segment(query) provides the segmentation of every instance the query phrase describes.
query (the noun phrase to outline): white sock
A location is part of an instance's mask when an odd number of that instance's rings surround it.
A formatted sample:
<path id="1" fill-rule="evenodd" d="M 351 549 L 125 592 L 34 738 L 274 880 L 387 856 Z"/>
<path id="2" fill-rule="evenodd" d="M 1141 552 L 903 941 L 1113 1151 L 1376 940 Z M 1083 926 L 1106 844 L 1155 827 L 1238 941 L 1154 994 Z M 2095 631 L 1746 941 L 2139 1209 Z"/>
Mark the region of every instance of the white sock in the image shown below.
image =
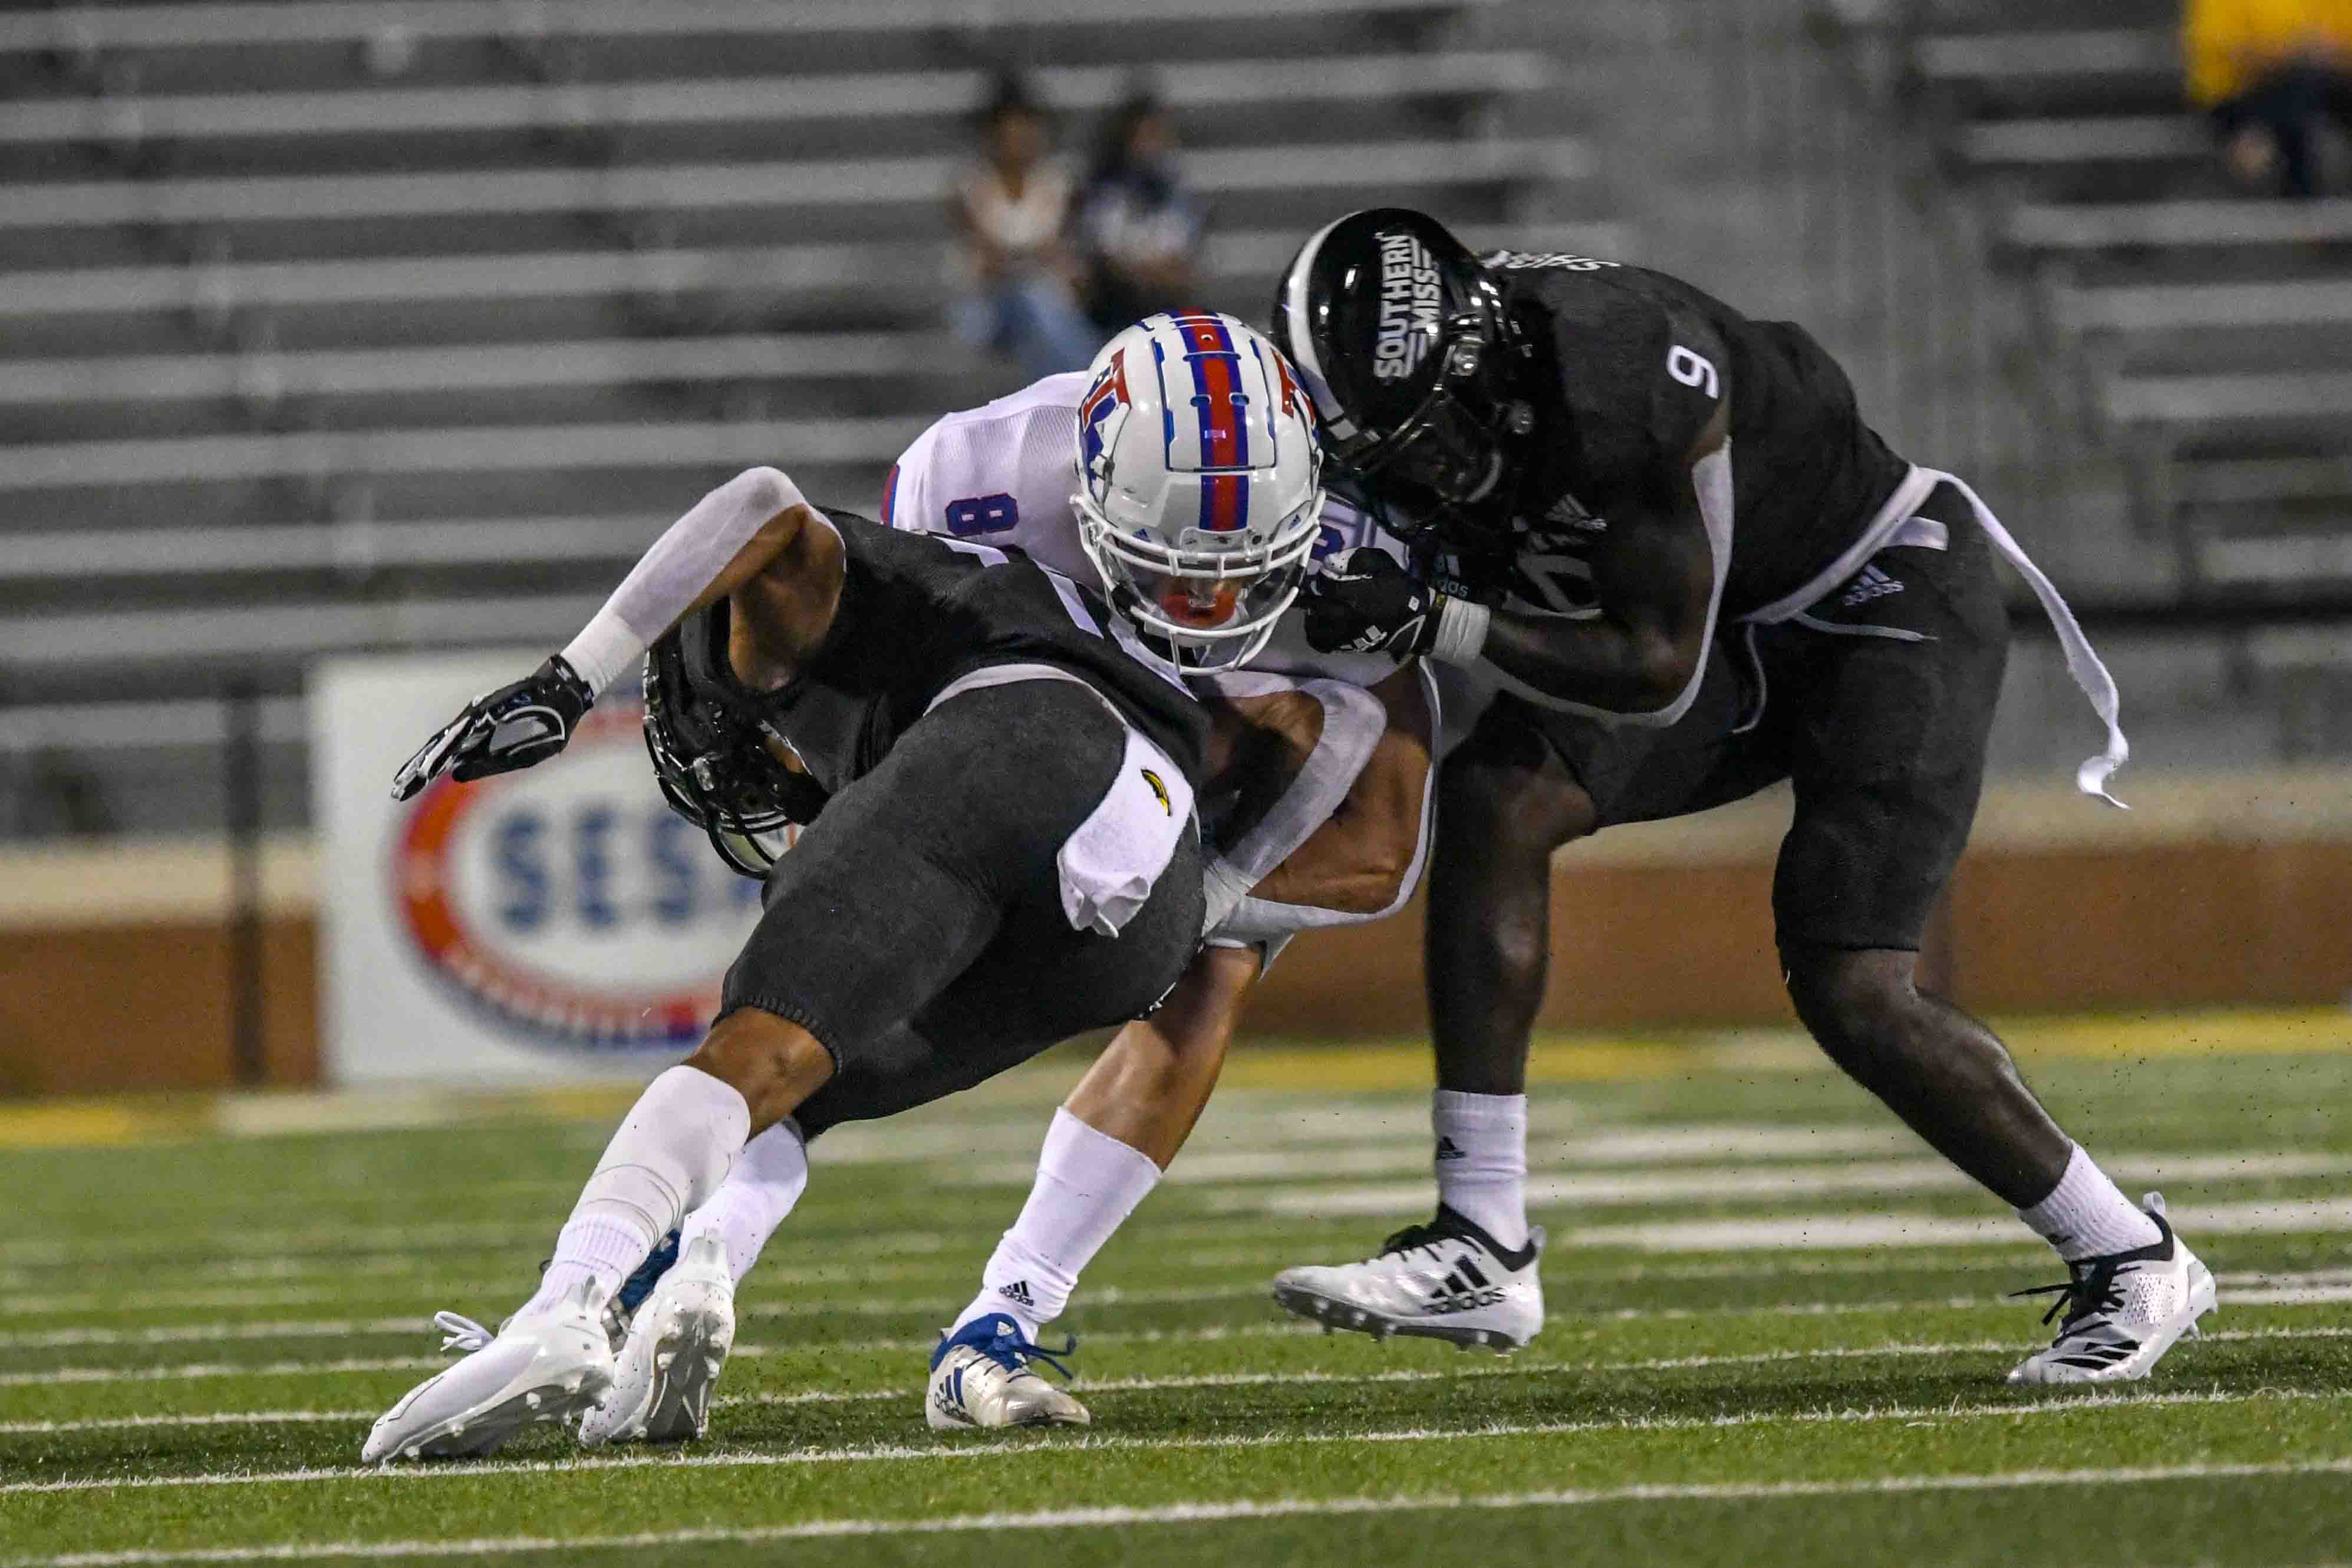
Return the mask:
<path id="1" fill-rule="evenodd" d="M 1527 1096 L 1485 1095 L 1439 1089 L 1433 1093 L 1432 1124 L 1436 1139 L 1434 1164 L 1440 1201 L 1485 1230 L 1503 1247 L 1514 1250 L 1525 1245 L 1530 1233 L 1526 1213 Z"/>
<path id="2" fill-rule="evenodd" d="M 1139 1151 L 1089 1126 L 1064 1108 L 1056 1111 L 1045 1140 L 1032 1192 L 1013 1226 L 1005 1232 L 983 1272 L 982 1291 L 956 1320 L 955 1331 L 984 1314 L 1011 1314 L 1030 1339 L 1064 1311 L 1081 1271 L 1159 1181 L 1162 1172 L 1156 1163 Z"/>
<path id="3" fill-rule="evenodd" d="M 2153 1221 L 2124 1194 L 2078 1144 L 2056 1188 L 2040 1204 L 2015 1211 L 2021 1219 L 2057 1250 L 2062 1259 L 2070 1262 L 2136 1249 L 2157 1243 L 2162 1235 Z"/>
<path id="4" fill-rule="evenodd" d="M 805 1144 L 795 1123 L 786 1119 L 750 1141 L 710 1199 L 689 1214 L 682 1227 L 680 1250 L 703 1236 L 716 1234 L 722 1238 L 731 1276 L 739 1283 L 806 1189 L 809 1173 Z"/>
<path id="5" fill-rule="evenodd" d="M 669 1068 L 650 1083 L 616 1131 L 557 1240 L 555 1252 L 536 1292 L 519 1315 L 548 1310 L 584 1279 L 594 1279 L 608 1298 L 660 1239 L 716 1190 L 748 1136 L 750 1115 L 746 1101 L 736 1089 L 697 1068 L 682 1065 Z"/>

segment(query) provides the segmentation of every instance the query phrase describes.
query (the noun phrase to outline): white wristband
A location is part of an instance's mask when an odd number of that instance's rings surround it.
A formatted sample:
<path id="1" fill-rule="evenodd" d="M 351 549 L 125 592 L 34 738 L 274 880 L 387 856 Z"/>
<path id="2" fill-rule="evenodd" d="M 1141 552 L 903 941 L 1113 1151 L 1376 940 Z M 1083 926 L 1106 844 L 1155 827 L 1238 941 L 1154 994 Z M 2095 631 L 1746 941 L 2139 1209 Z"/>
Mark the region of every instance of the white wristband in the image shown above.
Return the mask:
<path id="1" fill-rule="evenodd" d="M 562 656 L 593 694 L 601 695 L 632 663 L 646 652 L 646 645 L 610 605 L 601 609 L 563 650 Z"/>
<path id="2" fill-rule="evenodd" d="M 1477 664 L 1492 622 L 1489 607 L 1471 600 L 1444 595 L 1430 657 L 1439 661 L 1465 668 Z"/>
<path id="3" fill-rule="evenodd" d="M 1202 861 L 1202 870 L 1204 907 L 1202 929 L 1204 934 L 1220 927 L 1249 893 L 1254 882 L 1221 857 Z"/>

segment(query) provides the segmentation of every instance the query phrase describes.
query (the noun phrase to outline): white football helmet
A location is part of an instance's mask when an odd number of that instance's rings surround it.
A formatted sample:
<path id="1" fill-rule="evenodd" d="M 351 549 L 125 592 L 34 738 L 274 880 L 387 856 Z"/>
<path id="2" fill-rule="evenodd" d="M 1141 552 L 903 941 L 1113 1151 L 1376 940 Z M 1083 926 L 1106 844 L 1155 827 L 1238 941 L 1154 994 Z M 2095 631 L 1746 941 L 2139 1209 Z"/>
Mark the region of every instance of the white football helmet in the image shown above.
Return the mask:
<path id="1" fill-rule="evenodd" d="M 1230 315 L 1188 311 L 1155 315 L 1119 332 L 1097 354 L 1076 429 L 1078 490 L 1073 499 L 1083 548 L 1103 579 L 1114 608 L 1135 627 L 1147 651 L 1185 674 L 1238 668 L 1261 651 L 1298 591 L 1317 534 L 1323 491 L 1312 405 L 1275 345 Z"/>

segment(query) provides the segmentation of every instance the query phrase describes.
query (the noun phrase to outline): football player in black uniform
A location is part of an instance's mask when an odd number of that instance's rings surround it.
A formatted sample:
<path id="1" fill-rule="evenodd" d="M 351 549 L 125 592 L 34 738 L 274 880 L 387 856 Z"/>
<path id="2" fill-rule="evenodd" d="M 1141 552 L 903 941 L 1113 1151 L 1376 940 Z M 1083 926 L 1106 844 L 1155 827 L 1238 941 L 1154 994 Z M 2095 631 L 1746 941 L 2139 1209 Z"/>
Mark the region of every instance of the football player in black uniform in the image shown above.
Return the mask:
<path id="1" fill-rule="evenodd" d="M 711 493 L 658 542 L 581 637 L 531 676 L 473 702 L 400 771 L 394 793 L 406 799 L 446 770 L 466 780 L 528 765 L 560 752 L 595 694 L 650 647 L 647 734 L 663 789 L 740 868 L 766 870 L 763 835 L 805 823 L 793 852 L 773 859 L 760 921 L 724 982 L 721 1016 L 692 1056 L 654 1080 L 616 1132 L 560 1236 L 538 1292 L 495 1336 L 453 1318 L 453 1345 L 473 1352 L 405 1396 L 377 1422 L 362 1450 L 367 1460 L 488 1453 L 527 1422 L 574 1417 L 596 1404 L 614 1376 L 604 1311 L 618 1286 L 718 1184 L 751 1136 L 790 1117 L 805 1136 L 838 1121 L 886 1116 L 973 1084 L 1073 1034 L 1143 1015 L 1175 984 L 1200 943 L 1203 908 L 1194 802 L 1208 720 L 1181 685 L 1129 657 L 1106 631 L 1102 605 L 1021 556 L 813 508 L 781 472 L 756 468 Z M 675 1356 L 724 1358 L 731 1311 L 683 1311 Z M 722 1251 L 708 1270 L 713 1293 L 730 1285 Z"/>
<path id="2" fill-rule="evenodd" d="M 2126 753 L 2109 679 L 2055 593 L 1964 483 L 1905 461 L 1863 421 L 1843 372 L 1801 326 L 1753 320 L 1671 276 L 1594 258 L 1507 252 L 1478 258 L 1425 214 L 1381 208 L 1343 217 L 1308 240 L 1278 286 L 1274 334 L 1319 402 L 1327 454 L 1386 523 L 1417 540 L 1422 571 L 1360 551 L 1310 582 L 1309 636 L 1318 646 L 1424 655 L 1461 671 L 1492 703 L 1442 771 L 1426 949 L 1437 1066 L 1439 1211 L 1364 1263 L 1286 1271 L 1276 1290 L 1290 1309 L 1340 1326 L 1517 1345 L 1541 1326 L 1536 1233 L 1525 1219 L 1525 1057 L 1546 973 L 1551 853 L 1608 825 L 1696 813 L 1789 778 L 1795 802 L 1772 892 L 1779 951 L 1796 1012 L 1830 1056 L 1952 1163 L 2017 1211 L 2070 1266 L 2057 1339 L 2012 1372 L 2013 1382 L 2138 1378 L 2213 1305 L 2212 1275 L 2173 1237 L 2157 1196 L 2136 1207 L 2047 1114 L 1990 1030 L 1914 982 L 1921 930 L 1969 835 L 2004 662 L 2008 626 L 1991 556 L 2007 555 L 2040 595 L 2110 736 L 2079 779 L 2095 795 Z"/>

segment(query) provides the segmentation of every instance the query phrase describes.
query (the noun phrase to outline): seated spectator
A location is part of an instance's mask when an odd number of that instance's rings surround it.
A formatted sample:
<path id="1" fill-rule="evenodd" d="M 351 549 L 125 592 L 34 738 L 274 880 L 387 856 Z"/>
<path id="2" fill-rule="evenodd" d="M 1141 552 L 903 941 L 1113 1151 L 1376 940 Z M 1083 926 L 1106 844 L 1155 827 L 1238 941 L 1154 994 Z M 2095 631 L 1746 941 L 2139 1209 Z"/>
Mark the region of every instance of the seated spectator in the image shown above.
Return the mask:
<path id="1" fill-rule="evenodd" d="M 1087 367 L 1099 341 L 1076 302 L 1077 266 L 1066 240 L 1073 187 L 1067 173 L 1050 158 L 1050 131 L 1046 119 L 1016 76 L 1001 77 L 991 100 L 979 118 L 980 156 L 958 173 L 949 205 L 965 262 L 970 291 L 957 308 L 954 320 L 961 336 L 1013 355 L 1031 379 Z"/>
<path id="2" fill-rule="evenodd" d="M 2182 25 L 2189 97 L 2212 116 L 2231 175 L 2249 186 L 2305 198 L 2320 194 L 2352 128 L 2352 0 L 2188 0 Z"/>
<path id="3" fill-rule="evenodd" d="M 1194 257 L 1201 242 L 1204 218 L 1198 204 L 1182 186 L 1175 160 L 1178 144 L 1176 127 L 1166 108 L 1150 89 L 1140 88 L 1112 115 L 1102 132 L 1095 163 L 1078 202 L 1076 236 L 1087 268 L 1087 310 L 1097 327 L 1108 333 L 1157 311 L 1193 306 Z"/>

